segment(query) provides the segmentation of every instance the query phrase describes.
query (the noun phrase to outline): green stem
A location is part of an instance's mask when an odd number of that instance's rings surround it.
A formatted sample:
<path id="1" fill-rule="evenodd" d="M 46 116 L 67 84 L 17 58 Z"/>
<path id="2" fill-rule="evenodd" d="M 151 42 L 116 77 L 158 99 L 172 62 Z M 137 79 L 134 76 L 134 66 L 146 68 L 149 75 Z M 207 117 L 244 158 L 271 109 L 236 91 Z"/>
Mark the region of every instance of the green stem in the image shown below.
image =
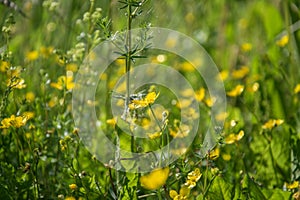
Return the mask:
<path id="1" fill-rule="evenodd" d="M 162 133 L 163 135 L 163 128 L 160 124 L 160 123 L 155 114 L 150 104 L 149 106 L 151 113 L 153 116 L 155 120 L 157 125 L 158 125 L 160 130 Z M 161 141 L 161 147 L 164 147 L 164 139 L 162 134 Z M 163 153 L 162 151 L 162 154 L 160 158 L 160 164 L 159 162 L 160 167 L 162 165 Z M 169 150 L 169 147 L 168 148 Z"/>
<path id="2" fill-rule="evenodd" d="M 160 189 L 158 189 L 157 192 L 158 199 L 161 200 L 163 199 L 161 193 Z"/>
<path id="3" fill-rule="evenodd" d="M 131 35 L 132 17 L 132 9 L 131 2 L 132 1 L 128 0 L 127 15 L 127 23 L 126 48 L 127 46 L 126 53 L 126 62 L 125 66 L 126 80 L 126 90 L 125 107 L 124 112 L 122 117 L 125 121 L 126 120 L 129 108 L 130 98 L 130 78 L 131 60 Z M 134 149 L 135 143 L 135 138 L 132 132 L 131 135 L 131 152 L 135 152 L 135 147 Z"/>

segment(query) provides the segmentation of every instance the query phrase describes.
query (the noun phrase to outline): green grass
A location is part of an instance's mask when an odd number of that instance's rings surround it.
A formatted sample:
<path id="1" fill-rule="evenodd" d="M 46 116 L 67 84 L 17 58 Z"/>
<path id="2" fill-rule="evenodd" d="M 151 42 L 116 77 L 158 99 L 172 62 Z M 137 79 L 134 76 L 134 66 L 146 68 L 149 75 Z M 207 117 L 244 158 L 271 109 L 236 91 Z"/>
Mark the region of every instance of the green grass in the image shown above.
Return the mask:
<path id="1" fill-rule="evenodd" d="M 209 125 L 211 116 L 210 93 L 204 80 L 192 70 L 183 58 L 168 52 L 150 49 L 141 51 L 142 58 L 135 58 L 135 62 L 130 62 L 132 69 L 142 63 L 159 63 L 169 66 L 178 71 L 188 80 L 195 91 L 205 90 L 204 97 L 198 100 L 200 113 L 197 135 L 192 144 L 181 157 L 167 167 L 148 173 L 129 173 L 127 169 L 134 168 L 134 162 L 122 160 L 121 165 L 122 171 L 115 170 L 113 162 L 100 162 L 84 145 L 80 131 L 74 122 L 72 103 L 73 92 L 77 88 L 73 84 L 84 59 L 90 54 L 97 45 L 112 38 L 115 34 L 128 29 L 128 7 L 126 3 L 136 1 L 56 1 L 52 0 L 42 1 L 15 1 L 26 15 L 26 17 L 1 4 L 0 9 L 0 96 L 0 199 L 167 199 L 183 197 L 190 199 L 299 199 L 300 159 L 300 69 L 300 33 L 299 29 L 300 5 L 296 0 L 273 1 L 269 0 L 257 1 L 244 0 L 236 1 L 179 0 L 175 1 L 143 1 L 141 8 L 137 7 L 141 13 L 132 19 L 131 29 L 150 26 L 167 28 L 182 32 L 202 45 L 214 61 L 223 78 L 224 87 L 227 94 L 226 111 L 222 116 L 212 116 L 224 121 L 224 128 L 214 130 L 219 134 L 217 144 L 203 156 L 199 155 L 202 145 L 204 133 Z M 129 60 L 133 55 L 124 50 L 125 41 L 121 41 L 120 48 L 126 53 L 108 67 L 97 88 L 95 101 L 86 102 L 86 106 L 94 106 L 102 129 L 111 142 L 126 150 L 140 153 L 156 150 L 174 140 L 174 132 L 182 134 L 185 130 L 194 128 L 189 124 L 181 124 L 176 120 L 181 120 L 180 109 L 173 100 L 177 98 L 167 87 L 156 85 L 154 92 L 160 96 L 144 108 L 137 108 L 129 114 L 136 114 L 131 122 L 122 122 L 121 116 L 117 116 L 118 124 L 114 124 L 110 101 L 115 100 L 113 87 L 125 72 L 125 67 L 129 65 Z M 145 125 L 149 123 L 149 134 L 161 131 L 161 135 L 154 139 L 131 137 L 130 125 Z M 149 163 L 144 163 L 145 167 L 160 168 L 162 160 L 151 158 Z M 199 178 L 191 189 L 186 189 L 185 183 L 194 178 Z M 143 101 L 150 92 L 151 85 L 137 89 L 144 92 Z M 118 90 L 126 97 L 126 84 Z M 195 174 L 196 168 L 200 169 L 201 176 Z M 233 91 L 239 84 L 242 89 Z M 168 117 L 163 121 L 162 113 Z M 120 127 L 128 127 L 127 132 Z M 98 141 L 94 141 L 93 145 L 99 145 Z M 192 103 L 186 100 L 187 105 Z"/>

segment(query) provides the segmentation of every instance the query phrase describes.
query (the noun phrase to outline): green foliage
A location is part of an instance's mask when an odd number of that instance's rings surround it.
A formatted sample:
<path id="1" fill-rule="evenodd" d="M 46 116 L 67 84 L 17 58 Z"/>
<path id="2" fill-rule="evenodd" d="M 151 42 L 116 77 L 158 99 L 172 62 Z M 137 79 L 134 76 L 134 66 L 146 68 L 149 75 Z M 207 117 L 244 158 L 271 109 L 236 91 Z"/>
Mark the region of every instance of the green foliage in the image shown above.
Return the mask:
<path id="1" fill-rule="evenodd" d="M 283 200 L 294 199 L 299 195 L 300 167 L 300 59 L 299 55 L 300 41 L 300 3 L 295 0 L 273 1 L 269 0 L 257 1 L 209 1 L 183 0 L 158 2 L 153 0 L 89 1 L 68 1 L 56 0 L 36 1 L 32 0 L 16 1 L 19 11 L 0 5 L 0 144 L 0 199 L 192 199 L 221 199 L 228 200 L 259 199 Z M 148 153 L 167 145 L 176 138 L 175 133 L 188 134 L 189 125 L 180 124 L 180 108 L 172 91 L 164 86 L 143 86 L 132 95 L 126 84 L 120 94 L 113 90 L 119 78 L 139 64 L 146 62 L 171 66 L 189 80 L 197 94 L 201 114 L 197 136 L 189 148 L 177 150 L 186 152 L 167 168 L 160 169 L 162 159 L 153 155 L 144 166 L 152 166 L 154 171 L 147 173 L 129 173 L 117 171 L 114 167 L 126 170 L 136 168 L 136 162 L 126 158 L 132 157 L 136 153 Z M 149 49 L 151 36 L 149 32 L 142 32 L 140 41 L 131 41 L 130 30 L 139 27 L 148 28 L 152 26 L 164 27 L 180 31 L 193 38 L 206 49 L 220 70 L 227 95 L 227 112 L 218 118 L 225 120 L 224 127 L 215 127 L 219 144 L 200 157 L 203 136 L 210 121 L 212 98 L 203 79 L 197 76 L 185 60 L 169 52 Z M 95 101 L 88 101 L 86 106 L 95 106 L 100 126 L 111 141 L 120 148 L 128 151 L 127 155 L 115 155 L 116 159 L 100 164 L 96 156 L 87 151 L 80 136 L 80 130 L 74 124 L 72 113 L 72 96 L 79 68 L 88 55 L 93 56 L 93 48 L 104 41 L 113 42 L 120 51 L 116 52 L 120 57 L 108 67 L 100 79 L 104 83 L 97 88 Z M 123 100 L 124 111 L 117 125 L 112 116 L 110 102 L 113 98 Z M 144 139 L 133 136 L 132 124 L 142 126 L 146 124 L 155 126 Z M 152 100 L 146 98 L 151 92 L 160 93 Z M 148 178 L 144 184 L 140 181 L 143 176 Z M 124 126 L 130 134 L 126 133 L 119 126 Z M 132 121 L 120 120 L 131 116 Z M 127 77 L 128 84 L 135 77 Z M 100 146 L 102 141 L 91 141 Z M 187 101 L 185 107 L 190 107 L 191 102 Z M 129 109 L 130 105 L 140 108 Z"/>

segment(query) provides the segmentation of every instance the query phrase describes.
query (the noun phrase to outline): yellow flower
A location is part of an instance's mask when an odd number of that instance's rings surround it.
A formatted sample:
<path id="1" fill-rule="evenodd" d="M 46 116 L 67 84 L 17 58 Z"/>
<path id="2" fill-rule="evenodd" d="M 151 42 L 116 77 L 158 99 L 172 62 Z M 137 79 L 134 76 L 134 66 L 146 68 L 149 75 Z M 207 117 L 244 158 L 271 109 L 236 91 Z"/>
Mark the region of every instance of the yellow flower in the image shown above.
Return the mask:
<path id="1" fill-rule="evenodd" d="M 13 114 L 10 118 L 6 118 L 2 120 L 1 124 L 2 124 L 1 128 L 6 128 L 13 127 L 18 128 L 24 125 L 24 122 L 22 117 L 18 116 L 17 117 L 14 115 Z"/>
<path id="2" fill-rule="evenodd" d="M 185 184 L 185 186 L 186 186 L 191 189 L 192 188 L 196 186 L 196 184 L 202 176 L 202 173 L 201 173 L 199 168 L 196 168 L 195 170 L 189 173 L 188 172 L 187 180 Z"/>
<path id="3" fill-rule="evenodd" d="M 76 190 L 77 189 L 77 185 L 75 184 L 70 184 L 69 187 L 71 190 Z"/>
<path id="4" fill-rule="evenodd" d="M 171 37 L 170 37 L 166 40 L 165 45 L 169 48 L 174 48 L 175 47 L 177 42 L 177 38 Z"/>
<path id="5" fill-rule="evenodd" d="M 209 155 L 209 159 L 214 160 L 218 158 L 220 154 L 220 149 L 218 148 L 213 149 L 215 150 L 210 151 L 208 157 Z"/>
<path id="6" fill-rule="evenodd" d="M 78 70 L 78 66 L 74 63 L 68 63 L 66 66 L 66 70 L 69 71 L 76 72 Z"/>
<path id="7" fill-rule="evenodd" d="M 26 85 L 24 79 L 17 77 L 13 77 L 9 79 L 8 78 L 7 86 L 11 88 L 20 89 L 22 89 L 26 87 Z"/>
<path id="8" fill-rule="evenodd" d="M 5 61 L 1 61 L 0 66 L 0 72 L 5 72 L 9 69 L 10 65 L 10 63 Z"/>
<path id="9" fill-rule="evenodd" d="M 279 40 L 276 41 L 276 45 L 280 46 L 278 47 L 283 47 L 287 45 L 289 41 L 289 36 L 287 35 L 282 36 Z"/>
<path id="10" fill-rule="evenodd" d="M 180 147 L 182 148 L 174 149 L 171 150 L 172 154 L 179 155 L 180 156 L 186 153 L 188 149 L 184 147 Z"/>
<path id="11" fill-rule="evenodd" d="M 192 105 L 192 100 L 190 99 L 182 99 L 182 100 L 177 102 L 176 106 L 181 109 L 190 107 L 191 103 Z"/>
<path id="12" fill-rule="evenodd" d="M 237 134 L 231 133 L 230 135 L 225 138 L 225 143 L 228 144 L 232 144 L 242 139 L 244 135 L 244 131 L 242 130 Z"/>
<path id="13" fill-rule="evenodd" d="M 201 88 L 195 92 L 196 99 L 199 103 L 200 102 L 204 99 L 205 95 L 205 89 L 203 88 Z"/>
<path id="14" fill-rule="evenodd" d="M 145 188 L 146 189 L 151 190 L 155 190 L 159 188 L 165 184 L 169 175 L 169 167 L 165 167 L 167 168 L 159 168 L 154 170 L 148 174 L 146 175 L 141 176 L 140 179 L 141 186 Z"/>
<path id="15" fill-rule="evenodd" d="M 72 90 L 74 88 L 75 84 L 73 81 L 73 76 L 61 76 L 59 77 L 57 82 L 52 82 L 50 85 L 50 86 L 59 90 L 63 90 L 63 89 L 65 86 L 67 90 Z"/>
<path id="16" fill-rule="evenodd" d="M 284 123 L 284 120 L 280 119 L 271 119 L 269 120 L 263 125 L 262 126 L 263 129 L 270 129 L 270 130 L 277 126 L 278 126 Z"/>
<path id="17" fill-rule="evenodd" d="M 114 127 L 115 127 L 115 126 L 117 122 L 117 118 L 113 118 L 111 119 L 107 119 L 106 122 L 108 124 Z"/>
<path id="18" fill-rule="evenodd" d="M 5 128 L 9 128 L 11 126 L 10 121 L 11 121 L 10 118 L 5 118 L 1 121 L 1 125 L 0 128 L 5 129 Z"/>
<path id="19" fill-rule="evenodd" d="M 176 125 L 174 129 L 169 129 L 169 134 L 174 138 L 183 138 L 187 136 L 189 134 L 190 130 L 189 126 L 184 124 L 180 125 L 179 127 L 177 126 Z"/>
<path id="20" fill-rule="evenodd" d="M 227 93 L 228 96 L 235 97 L 240 95 L 244 90 L 244 86 L 242 85 L 237 85 L 235 88 L 228 92 Z"/>
<path id="21" fill-rule="evenodd" d="M 216 100 L 214 97 L 209 97 L 205 99 L 204 102 L 208 107 L 212 107 Z"/>
<path id="22" fill-rule="evenodd" d="M 35 94 L 32 92 L 27 92 L 25 95 L 26 100 L 29 102 L 33 102 L 35 98 Z"/>
<path id="23" fill-rule="evenodd" d="M 223 160 L 227 161 L 231 160 L 231 155 L 229 154 L 222 154 L 222 156 Z"/>
<path id="24" fill-rule="evenodd" d="M 187 108 L 187 111 L 182 113 L 182 115 L 188 118 L 197 119 L 199 117 L 199 113 L 197 112 L 196 111 L 194 108 L 190 107 L 191 108 Z"/>
<path id="25" fill-rule="evenodd" d="M 52 108 L 56 105 L 57 105 L 58 101 L 58 98 L 55 96 L 53 97 L 49 100 L 48 105 L 51 109 Z"/>
<path id="26" fill-rule="evenodd" d="M 146 135 L 150 138 L 148 139 L 154 139 L 159 138 L 162 134 L 162 132 L 160 131 L 153 133 L 149 133 Z"/>
<path id="27" fill-rule="evenodd" d="M 294 182 L 290 184 L 288 183 L 284 183 L 284 187 L 288 189 L 295 189 L 299 187 L 299 181 L 294 181 Z"/>
<path id="28" fill-rule="evenodd" d="M 36 60 L 39 56 L 39 55 L 38 51 L 31 51 L 26 54 L 26 58 L 28 61 L 32 61 Z"/>
<path id="29" fill-rule="evenodd" d="M 185 184 L 184 185 L 191 189 L 195 187 L 196 186 L 196 182 L 192 180 L 188 180 L 190 179 L 186 180 Z"/>
<path id="30" fill-rule="evenodd" d="M 190 190 L 187 186 L 183 186 L 180 188 L 179 195 L 175 190 L 171 190 L 169 193 L 170 197 L 174 200 L 187 200 L 188 198 L 189 193 L 190 195 Z"/>
<path id="31" fill-rule="evenodd" d="M 220 112 L 222 113 L 218 113 L 215 117 L 216 120 L 219 121 L 223 121 L 230 115 L 226 112 Z"/>
<path id="32" fill-rule="evenodd" d="M 43 57 L 48 58 L 53 52 L 54 48 L 52 47 L 46 47 L 42 46 L 40 49 L 40 52 Z"/>
<path id="33" fill-rule="evenodd" d="M 188 12 L 185 16 L 185 21 L 189 23 L 192 23 L 195 19 L 195 17 L 193 13 L 192 12 Z"/>
<path id="34" fill-rule="evenodd" d="M 32 112 L 24 112 L 22 115 L 23 119 L 27 121 L 30 119 L 32 119 L 34 117 L 34 113 Z"/>
<path id="35" fill-rule="evenodd" d="M 241 50 L 244 52 L 249 52 L 252 48 L 252 44 L 250 43 L 243 43 L 241 46 Z"/>
<path id="36" fill-rule="evenodd" d="M 28 120 L 32 118 L 34 114 L 31 112 L 24 112 L 22 116 L 18 116 L 12 115 L 8 118 L 4 118 L 1 122 L 1 126 L 0 127 L 1 129 L 5 129 L 11 127 L 19 128 L 25 125 Z"/>
<path id="37" fill-rule="evenodd" d="M 218 76 L 218 80 L 223 81 L 227 79 L 229 74 L 230 73 L 226 70 L 224 70 L 220 72 Z"/>
<path id="38" fill-rule="evenodd" d="M 71 196 L 70 197 L 66 197 L 65 200 L 76 200 L 76 198 Z"/>
<path id="39" fill-rule="evenodd" d="M 193 65 L 189 62 L 186 62 L 182 63 L 182 70 L 186 72 L 193 72 L 195 69 Z"/>
<path id="40" fill-rule="evenodd" d="M 252 84 L 248 89 L 249 92 L 256 92 L 259 88 L 260 86 L 258 82 L 256 82 Z"/>
<path id="41" fill-rule="evenodd" d="M 294 93 L 296 94 L 300 92 L 300 84 L 297 84 L 294 89 Z"/>
<path id="42" fill-rule="evenodd" d="M 232 77 L 235 79 L 241 79 L 245 77 L 249 72 L 249 68 L 246 66 L 242 66 L 241 68 L 233 71 L 232 73 Z"/>
<path id="43" fill-rule="evenodd" d="M 149 93 L 148 93 L 144 99 L 140 100 L 132 100 L 132 107 L 137 108 L 141 108 L 149 106 L 149 105 L 154 103 L 154 102 L 157 98 L 159 96 L 159 92 L 157 95 L 155 92 L 151 92 Z"/>
<path id="44" fill-rule="evenodd" d="M 187 97 L 193 97 L 193 96 L 195 92 L 193 89 L 189 88 L 190 89 L 183 90 L 181 93 L 182 96 Z"/>

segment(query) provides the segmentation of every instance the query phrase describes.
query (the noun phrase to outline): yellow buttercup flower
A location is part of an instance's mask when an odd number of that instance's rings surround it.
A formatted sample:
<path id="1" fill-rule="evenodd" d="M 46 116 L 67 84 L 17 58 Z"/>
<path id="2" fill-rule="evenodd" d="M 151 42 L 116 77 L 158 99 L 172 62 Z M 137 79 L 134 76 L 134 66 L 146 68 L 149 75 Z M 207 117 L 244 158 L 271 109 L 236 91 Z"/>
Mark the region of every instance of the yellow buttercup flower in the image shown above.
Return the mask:
<path id="1" fill-rule="evenodd" d="M 162 132 L 160 131 L 153 133 L 149 133 L 146 135 L 150 138 L 148 139 L 154 139 L 159 138 L 162 134 Z"/>
<path id="2" fill-rule="evenodd" d="M 201 173 L 199 168 L 196 168 L 196 169 L 189 173 L 188 174 L 187 179 L 184 185 L 188 187 L 190 189 L 194 188 L 196 185 L 196 184 L 202 176 L 202 173 Z"/>
<path id="3" fill-rule="evenodd" d="M 241 79 L 245 77 L 249 72 L 250 71 L 248 67 L 246 66 L 242 66 L 241 68 L 233 71 L 232 73 L 232 77 L 235 79 Z"/>
<path id="4" fill-rule="evenodd" d="M 25 80 L 21 78 L 17 77 L 13 77 L 9 79 L 8 78 L 7 86 L 11 88 L 18 89 L 22 89 L 26 87 Z"/>
<path id="5" fill-rule="evenodd" d="M 231 155 L 229 154 L 222 154 L 222 156 L 223 160 L 227 161 L 231 160 Z"/>
<path id="6" fill-rule="evenodd" d="M 77 64 L 73 63 L 68 63 L 66 66 L 66 70 L 69 71 L 75 72 L 79 69 L 78 68 Z"/>
<path id="7" fill-rule="evenodd" d="M 46 47 L 42 46 L 40 49 L 40 51 L 41 55 L 45 58 L 48 58 L 53 52 L 54 48 L 52 47 Z"/>
<path id="8" fill-rule="evenodd" d="M 252 44 L 250 43 L 243 43 L 241 46 L 241 50 L 244 52 L 249 52 L 252 48 Z"/>
<path id="9" fill-rule="evenodd" d="M 113 118 L 111 119 L 107 119 L 106 122 L 108 124 L 114 127 L 115 127 L 115 126 L 117 123 L 117 118 Z"/>
<path id="10" fill-rule="evenodd" d="M 276 45 L 280 46 L 278 47 L 283 47 L 287 45 L 289 41 L 289 36 L 287 35 L 282 36 L 279 40 L 276 41 Z"/>
<path id="11" fill-rule="evenodd" d="M 222 70 L 224 71 L 221 71 L 218 75 L 217 79 L 221 81 L 223 81 L 227 79 L 229 75 L 229 72 L 226 70 Z"/>
<path id="12" fill-rule="evenodd" d="M 178 101 L 176 105 L 177 107 L 181 109 L 190 107 L 190 106 L 192 103 L 192 99 L 183 99 L 179 101 Z"/>
<path id="13" fill-rule="evenodd" d="M 35 98 L 35 94 L 32 92 L 27 92 L 25 95 L 26 100 L 29 102 L 33 102 Z"/>
<path id="14" fill-rule="evenodd" d="M 299 188 L 299 181 L 294 181 L 294 182 L 290 184 L 288 183 L 284 183 L 284 187 L 288 189 L 294 189 Z"/>
<path id="15" fill-rule="evenodd" d="M 0 66 L 0 72 L 5 72 L 9 69 L 10 65 L 10 63 L 5 61 L 1 61 Z"/>
<path id="16" fill-rule="evenodd" d="M 258 82 L 253 83 L 250 87 L 247 88 L 248 91 L 253 93 L 257 91 L 258 91 L 258 90 L 260 86 Z"/>
<path id="17" fill-rule="evenodd" d="M 204 102 L 208 107 L 212 107 L 214 104 L 216 100 L 216 98 L 212 97 L 207 97 L 204 101 Z"/>
<path id="18" fill-rule="evenodd" d="M 76 190 L 77 189 L 77 185 L 75 184 L 70 184 L 69 187 L 71 190 Z"/>
<path id="19" fill-rule="evenodd" d="M 165 45 L 169 48 L 174 48 L 175 47 L 177 42 L 177 38 L 171 37 L 170 37 L 166 40 Z"/>
<path id="20" fill-rule="evenodd" d="M 149 105 L 154 103 L 154 102 L 157 98 L 159 96 L 159 92 L 157 95 L 155 92 L 151 92 L 149 93 L 148 93 L 144 99 L 140 100 L 132 100 L 131 107 L 137 108 L 141 108 L 149 106 Z"/>
<path id="21" fill-rule="evenodd" d="M 226 112 L 220 112 L 222 113 L 218 113 L 215 117 L 216 120 L 219 121 L 223 121 L 230 115 Z"/>
<path id="22" fill-rule="evenodd" d="M 0 128 L 4 129 L 7 128 L 8 128 L 12 125 L 10 123 L 11 119 L 9 118 L 5 118 L 1 121 L 1 125 Z"/>
<path id="23" fill-rule="evenodd" d="M 172 130 L 170 127 L 169 132 L 169 134 L 174 138 L 182 138 L 186 137 L 189 133 L 190 131 L 190 127 L 188 125 L 182 124 L 179 126 L 175 126 Z"/>
<path id="24" fill-rule="evenodd" d="M 19 128 L 25 125 L 27 121 L 33 117 L 35 115 L 31 112 L 25 112 L 22 116 L 18 116 L 12 115 L 8 118 L 4 118 L 1 122 L 1 126 L 0 127 L 1 129 L 5 129 L 10 127 Z"/>
<path id="25" fill-rule="evenodd" d="M 300 84 L 297 84 L 294 89 L 294 93 L 296 94 L 300 92 Z"/>
<path id="26" fill-rule="evenodd" d="M 201 88 L 195 92 L 195 96 L 197 101 L 200 102 L 204 99 L 205 95 L 205 88 L 201 87 L 203 88 Z"/>
<path id="27" fill-rule="evenodd" d="M 37 51 L 31 51 L 26 54 L 26 58 L 28 61 L 32 61 L 36 60 L 39 56 L 39 52 Z"/>
<path id="28" fill-rule="evenodd" d="M 181 69 L 186 72 L 193 72 L 195 69 L 193 65 L 189 62 L 184 62 L 184 64 L 183 62 L 181 66 L 183 67 Z"/>
<path id="29" fill-rule="evenodd" d="M 59 90 L 63 90 L 63 89 L 65 86 L 67 90 L 72 90 L 74 88 L 75 84 L 73 81 L 73 76 L 60 76 L 57 81 L 58 82 L 52 82 L 50 85 L 50 86 Z"/>
<path id="30" fill-rule="evenodd" d="M 235 88 L 228 92 L 227 91 L 227 95 L 231 97 L 235 97 L 241 95 L 241 94 L 244 90 L 244 86 L 242 85 L 237 85 Z"/>
<path id="31" fill-rule="evenodd" d="M 177 191 L 174 190 L 170 190 L 169 194 L 172 199 L 175 200 L 187 200 L 190 193 L 190 188 L 188 188 L 188 187 L 184 185 L 184 186 L 181 187 L 178 195 Z"/>
<path id="32" fill-rule="evenodd" d="M 280 119 L 271 119 L 269 120 L 263 125 L 262 126 L 263 129 L 268 129 L 270 130 L 277 126 L 278 126 L 284 123 L 284 120 Z"/>
<path id="33" fill-rule="evenodd" d="M 66 196 L 65 200 L 76 200 L 76 198 L 71 196 L 67 197 Z"/>
<path id="34" fill-rule="evenodd" d="M 220 149 L 219 148 L 215 148 L 215 149 L 209 152 L 209 159 L 214 160 L 218 158 L 220 154 Z"/>
<path id="35" fill-rule="evenodd" d="M 188 12 L 185 16 L 185 20 L 187 23 L 191 23 L 195 20 L 195 16 L 192 12 Z"/>
<path id="36" fill-rule="evenodd" d="M 31 120 L 34 116 L 34 113 L 32 112 L 24 112 L 22 115 L 22 116 L 27 122 L 30 118 Z"/>
<path id="37" fill-rule="evenodd" d="M 225 143 L 228 144 L 232 144 L 242 139 L 244 135 L 244 131 L 242 129 L 241 132 L 240 130 L 238 134 L 236 134 L 232 133 L 225 138 Z"/>
<path id="38" fill-rule="evenodd" d="M 187 97 L 193 97 L 193 96 L 195 92 L 192 88 L 188 88 L 188 89 L 182 91 L 181 94 L 182 96 Z"/>
<path id="39" fill-rule="evenodd" d="M 151 190 L 155 190 L 159 188 L 165 184 L 169 175 L 169 167 L 164 167 L 166 168 L 159 168 L 154 170 L 148 174 L 146 175 L 141 176 L 140 179 L 141 186 L 145 188 L 146 189 Z"/>

